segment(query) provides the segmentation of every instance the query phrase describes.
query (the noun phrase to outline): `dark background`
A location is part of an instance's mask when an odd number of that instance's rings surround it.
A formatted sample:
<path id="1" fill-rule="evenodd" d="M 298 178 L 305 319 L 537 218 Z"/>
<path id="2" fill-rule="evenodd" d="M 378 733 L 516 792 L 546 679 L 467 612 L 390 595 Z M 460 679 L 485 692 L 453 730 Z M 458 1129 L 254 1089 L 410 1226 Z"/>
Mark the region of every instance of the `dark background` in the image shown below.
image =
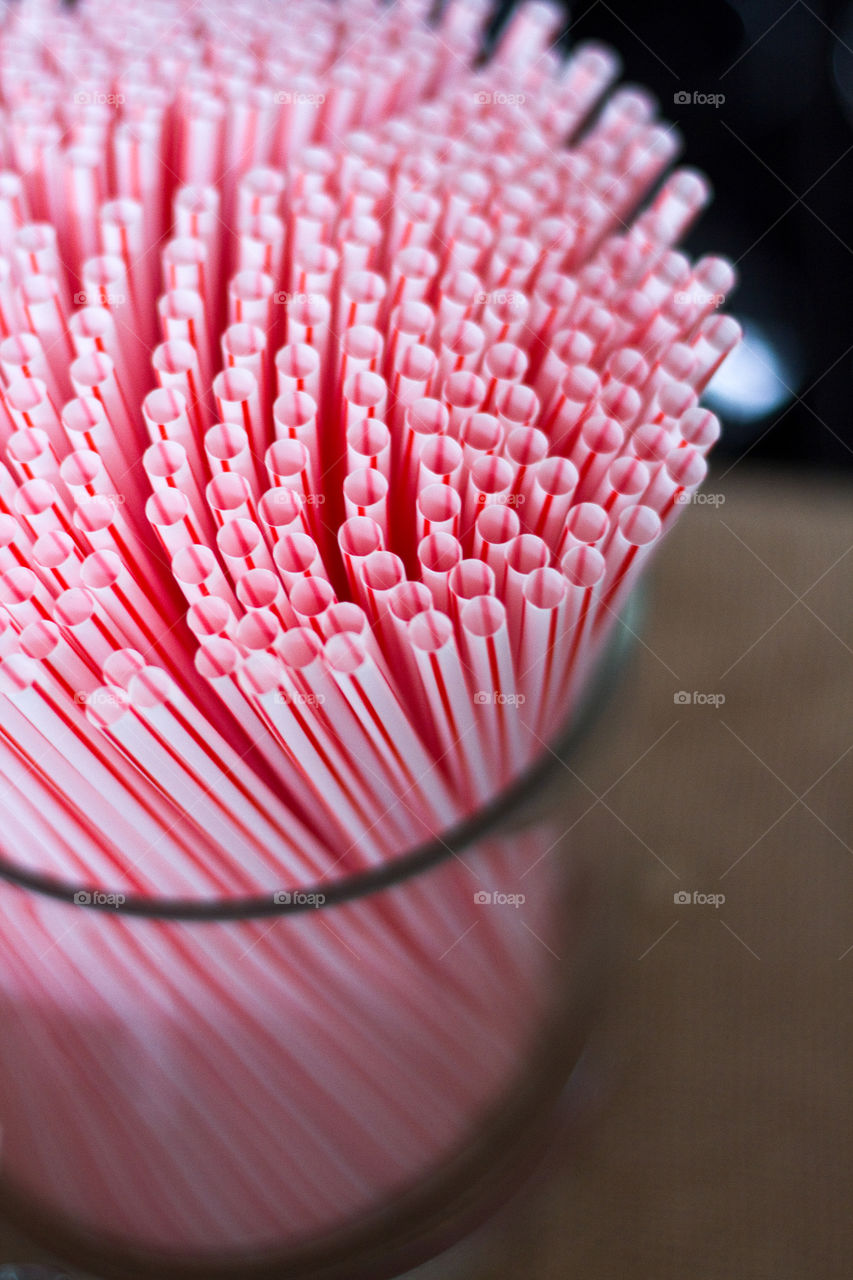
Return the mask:
<path id="1" fill-rule="evenodd" d="M 737 457 L 748 450 L 755 459 L 778 459 L 836 469 L 853 467 L 853 248 L 853 6 L 813 0 L 656 0 L 580 0 L 570 6 L 567 42 L 594 39 L 613 45 L 623 60 L 623 79 L 648 87 L 660 99 L 662 116 L 676 122 L 684 138 L 682 161 L 703 170 L 712 180 L 716 198 L 687 241 L 691 254 L 720 253 L 736 262 L 741 283 L 727 307 L 746 325 L 747 348 L 759 376 L 767 376 L 768 353 L 754 341 L 757 333 L 770 344 L 783 384 L 776 409 L 739 420 L 721 408 L 727 433 L 722 448 Z M 726 95 L 723 105 L 675 106 L 672 96 L 679 91 Z"/>

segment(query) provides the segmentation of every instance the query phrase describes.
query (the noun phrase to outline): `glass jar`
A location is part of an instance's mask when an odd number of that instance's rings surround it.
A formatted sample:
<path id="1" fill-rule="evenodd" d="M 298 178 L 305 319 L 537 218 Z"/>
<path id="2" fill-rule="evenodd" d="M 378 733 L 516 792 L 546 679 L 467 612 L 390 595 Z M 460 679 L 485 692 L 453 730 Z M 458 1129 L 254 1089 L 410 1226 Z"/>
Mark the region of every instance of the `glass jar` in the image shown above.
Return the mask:
<path id="1" fill-rule="evenodd" d="M 246 900 L 195 903 L 128 898 L 57 884 L 8 864 L 0 868 L 0 1085 L 4 1124 L 0 1211 L 68 1262 L 103 1276 L 204 1279 L 383 1280 L 415 1267 L 461 1238 L 513 1189 L 547 1134 L 550 1116 L 582 1051 L 606 953 L 608 903 L 597 859 L 565 833 L 565 761 L 599 709 L 624 659 L 629 628 L 619 628 L 592 690 L 570 728 L 519 781 L 451 833 L 387 867 L 333 884 Z"/>

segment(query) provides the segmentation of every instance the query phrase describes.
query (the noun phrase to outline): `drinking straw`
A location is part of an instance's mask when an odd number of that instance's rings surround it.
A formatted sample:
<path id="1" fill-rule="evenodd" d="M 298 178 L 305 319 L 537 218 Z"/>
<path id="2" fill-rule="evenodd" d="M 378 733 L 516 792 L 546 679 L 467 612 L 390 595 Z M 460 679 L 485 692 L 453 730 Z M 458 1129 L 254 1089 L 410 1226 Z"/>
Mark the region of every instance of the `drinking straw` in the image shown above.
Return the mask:
<path id="1" fill-rule="evenodd" d="M 460 541 L 448 533 L 436 532 L 427 535 L 418 545 L 417 553 L 422 581 L 432 595 L 436 608 L 445 610 L 449 608 L 448 579 L 450 572 L 463 560 L 463 549 Z"/>
<path id="2" fill-rule="evenodd" d="M 578 468 L 571 460 L 555 456 L 541 458 L 524 479 L 519 497 L 523 497 L 525 522 L 534 534 L 541 537 L 551 546 L 555 546 L 565 526 L 566 519 L 573 504 L 579 495 L 580 483 Z M 586 485 L 591 488 L 591 483 L 586 476 Z"/>
<path id="3" fill-rule="evenodd" d="M 472 595 L 458 608 L 458 620 L 465 657 L 470 669 L 470 683 L 476 686 L 474 697 L 481 749 L 491 751 L 496 738 L 499 746 L 501 776 L 511 777 L 517 767 L 517 763 L 524 755 L 525 724 L 517 713 L 518 707 L 523 704 L 524 695 L 514 692 L 517 687 L 517 670 L 512 657 L 505 605 L 490 594 Z"/>
<path id="4" fill-rule="evenodd" d="M 684 445 L 693 445 L 701 449 L 704 455 L 710 450 L 720 437 L 721 431 L 721 425 L 718 418 L 709 410 L 697 407 L 686 412 L 680 420 L 678 426 Z"/>
<path id="5" fill-rule="evenodd" d="M 212 476 L 222 472 L 240 474 L 251 487 L 257 485 L 258 474 L 250 443 L 249 435 L 243 427 L 235 423 L 218 423 L 211 426 L 203 435 L 203 444 L 205 459 Z M 303 457 L 297 459 L 302 463 L 299 474 L 307 464 L 303 449 Z"/>
<path id="6" fill-rule="evenodd" d="M 417 513 L 416 536 L 419 543 L 431 533 L 440 532 L 451 534 L 454 538 L 458 538 L 462 506 L 462 500 L 457 490 L 446 484 L 427 484 L 419 490 L 417 501 Z"/>
<path id="7" fill-rule="evenodd" d="M 422 828 L 422 836 L 445 828 L 459 812 L 445 783 L 379 667 L 372 661 L 362 642 L 351 633 L 339 633 L 326 642 L 323 654 L 335 681 L 366 731 L 374 750 L 391 770 L 391 784 L 401 790 L 416 816 L 423 813 L 426 826 Z"/>
<path id="8" fill-rule="evenodd" d="M 273 406 L 273 419 L 275 435 L 278 440 L 297 440 L 303 445 L 308 455 L 308 470 L 311 493 L 319 493 L 321 489 L 319 477 L 323 474 L 321 461 L 316 399 L 305 390 L 294 388 L 279 395 Z"/>
<path id="9" fill-rule="evenodd" d="M 387 481 L 391 478 L 391 434 L 386 424 L 377 418 L 365 418 L 350 425 L 346 432 L 347 455 L 347 474 L 367 466 L 381 473 Z"/>
<path id="10" fill-rule="evenodd" d="M 236 273 L 228 282 L 228 323 L 249 323 L 266 333 L 273 327 L 273 296 L 275 289 L 275 280 L 267 273 L 249 270 Z"/>
<path id="11" fill-rule="evenodd" d="M 619 596 L 623 596 L 640 561 L 647 556 L 652 545 L 659 540 L 661 529 L 661 520 L 652 507 L 638 503 L 625 508 L 616 523 L 612 526 L 606 545 L 608 556 L 600 602 L 595 621 L 597 626 L 601 626 L 608 611 L 612 613 L 614 604 Z"/>
<path id="12" fill-rule="evenodd" d="M 36 377 L 16 377 L 5 389 L 5 406 L 13 428 L 20 430 L 35 428 L 43 431 L 54 450 L 61 450 L 64 444 L 62 427 L 46 384 Z"/>
<path id="13" fill-rule="evenodd" d="M 465 809 L 473 809 L 494 786 L 477 745 L 476 724 L 473 701 L 467 689 L 453 626 L 447 615 L 436 610 L 429 610 L 415 616 L 408 624 L 408 635 L 414 649 L 417 667 L 429 711 L 429 728 L 434 748 L 440 757 L 439 764 L 460 790 Z"/>
<path id="14" fill-rule="evenodd" d="M 560 563 L 560 568 L 569 586 L 566 614 L 566 631 L 569 638 L 567 649 L 560 655 L 556 687 L 564 692 L 572 678 L 577 686 L 580 682 L 576 673 L 580 671 L 590 643 L 591 623 L 597 609 L 608 565 L 602 552 L 585 543 L 568 549 Z"/>

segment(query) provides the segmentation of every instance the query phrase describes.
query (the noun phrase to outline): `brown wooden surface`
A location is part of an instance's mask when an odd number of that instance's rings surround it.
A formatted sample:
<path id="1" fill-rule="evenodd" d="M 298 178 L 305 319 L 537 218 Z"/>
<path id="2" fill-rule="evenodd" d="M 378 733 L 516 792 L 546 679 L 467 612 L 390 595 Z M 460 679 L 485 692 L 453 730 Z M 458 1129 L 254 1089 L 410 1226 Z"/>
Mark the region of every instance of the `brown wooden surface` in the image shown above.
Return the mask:
<path id="1" fill-rule="evenodd" d="M 628 679 L 567 778 L 567 813 L 578 819 L 574 835 L 616 866 L 632 889 L 615 982 L 594 1046 L 584 1129 L 556 1146 L 547 1176 L 505 1210 L 475 1248 L 429 1272 L 471 1280 L 703 1280 L 848 1280 L 853 1272 L 853 830 L 851 795 L 853 728 L 853 510 L 850 489 L 783 473 L 754 472 L 742 464 L 706 488 L 726 495 L 723 506 L 693 506 L 657 563 L 651 612 Z M 35 1261 L 44 1255 L 0 1229 L 0 1261 Z M 723 706 L 674 704 L 678 690 L 726 695 Z M 673 903 L 677 890 L 726 895 L 723 906 Z"/>
<path id="2" fill-rule="evenodd" d="M 723 506 L 693 507 L 657 563 L 653 609 L 643 636 L 646 647 L 608 721 L 600 725 L 577 767 L 585 786 L 604 798 L 576 828 L 576 836 L 597 843 L 603 857 L 619 859 L 635 890 L 617 986 L 597 1042 L 604 1095 L 579 1144 L 557 1153 L 549 1178 L 508 1211 L 483 1246 L 483 1261 L 462 1271 L 471 1280 L 688 1280 L 848 1280 L 853 1273 L 853 792 L 853 510 L 850 489 L 749 470 L 743 463 L 707 489 L 726 494 Z M 672 694 L 680 689 L 725 694 L 724 706 L 675 706 Z M 726 894 L 722 907 L 673 904 L 677 889 Z"/>

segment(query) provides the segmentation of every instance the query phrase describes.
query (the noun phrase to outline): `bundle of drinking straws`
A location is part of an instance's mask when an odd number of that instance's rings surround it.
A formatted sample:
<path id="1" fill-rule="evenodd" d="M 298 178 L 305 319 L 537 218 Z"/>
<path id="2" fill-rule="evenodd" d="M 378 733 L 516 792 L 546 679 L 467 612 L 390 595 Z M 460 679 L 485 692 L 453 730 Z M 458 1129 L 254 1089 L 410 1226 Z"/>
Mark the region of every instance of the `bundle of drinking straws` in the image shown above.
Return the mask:
<path id="1" fill-rule="evenodd" d="M 0 759 L 3 850 L 20 865 L 63 880 L 149 895 L 231 896 L 271 885 L 296 887 L 382 864 L 474 811 L 534 760 L 581 699 L 636 578 L 700 482 L 720 424 L 698 398 L 740 334 L 736 322 L 715 312 L 734 282 L 730 265 L 712 256 L 693 263 L 674 247 L 710 198 L 703 177 L 672 165 L 679 141 L 645 90 L 612 88 L 619 66 L 610 50 L 589 45 L 561 54 L 558 10 L 535 0 L 515 12 L 487 60 L 481 54 L 487 10 L 479 0 L 450 0 L 436 17 L 421 0 L 191 4 L 162 0 L 139 6 L 84 0 L 74 8 L 28 0 L 4 10 L 0 35 L 0 374 Z"/>

